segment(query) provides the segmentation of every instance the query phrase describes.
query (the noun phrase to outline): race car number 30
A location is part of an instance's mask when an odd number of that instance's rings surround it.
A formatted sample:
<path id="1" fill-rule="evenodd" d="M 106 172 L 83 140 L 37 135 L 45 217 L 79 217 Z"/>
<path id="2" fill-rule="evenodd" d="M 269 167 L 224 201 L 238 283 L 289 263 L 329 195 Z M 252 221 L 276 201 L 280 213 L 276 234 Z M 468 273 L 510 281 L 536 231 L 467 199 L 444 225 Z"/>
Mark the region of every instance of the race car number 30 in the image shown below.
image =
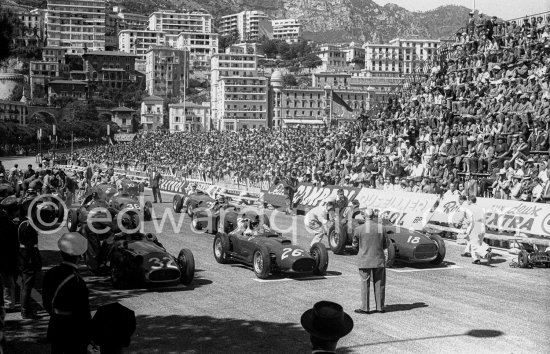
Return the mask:
<path id="1" fill-rule="evenodd" d="M 290 256 L 290 255 L 294 257 L 299 257 L 303 255 L 304 253 L 304 251 L 300 249 L 284 248 L 282 253 L 281 260 L 282 260 Z"/>

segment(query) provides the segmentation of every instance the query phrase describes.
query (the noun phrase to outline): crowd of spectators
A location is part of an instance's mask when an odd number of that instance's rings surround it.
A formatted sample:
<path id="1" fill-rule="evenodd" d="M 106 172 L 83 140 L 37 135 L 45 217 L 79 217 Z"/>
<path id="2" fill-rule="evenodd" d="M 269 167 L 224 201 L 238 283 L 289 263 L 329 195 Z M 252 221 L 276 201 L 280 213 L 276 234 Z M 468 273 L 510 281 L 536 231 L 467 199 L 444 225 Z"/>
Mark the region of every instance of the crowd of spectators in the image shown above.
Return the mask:
<path id="1" fill-rule="evenodd" d="M 422 64 L 427 70 L 412 75 L 402 90 L 380 112 L 356 121 L 323 128 L 303 127 L 266 130 L 218 131 L 170 134 L 163 132 L 145 133 L 129 143 L 102 146 L 80 150 L 76 160 L 88 163 L 109 163 L 114 166 L 144 170 L 154 167 L 178 176 L 218 180 L 230 178 L 234 181 L 271 182 L 283 176 L 295 174 L 299 181 L 328 185 L 350 186 L 442 194 L 447 193 L 541 202 L 550 200 L 549 168 L 548 163 L 550 148 L 550 95 L 548 83 L 550 71 L 550 28 L 542 18 L 520 23 L 503 23 L 481 17 L 458 33 L 456 41 L 440 49 L 437 62 Z"/>

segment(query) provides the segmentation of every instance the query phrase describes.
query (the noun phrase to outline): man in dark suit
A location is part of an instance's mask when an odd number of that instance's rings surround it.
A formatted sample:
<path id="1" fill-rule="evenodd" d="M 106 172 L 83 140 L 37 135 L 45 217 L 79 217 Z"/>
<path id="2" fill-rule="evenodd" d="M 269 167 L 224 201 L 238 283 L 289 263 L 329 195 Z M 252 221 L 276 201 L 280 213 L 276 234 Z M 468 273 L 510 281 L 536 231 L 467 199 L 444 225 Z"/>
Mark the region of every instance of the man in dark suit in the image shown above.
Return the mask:
<path id="1" fill-rule="evenodd" d="M 42 298 L 44 308 L 51 315 L 47 333 L 47 337 L 51 345 L 51 353 L 60 354 L 70 354 L 87 353 L 87 347 L 90 341 L 91 333 L 91 316 L 89 302 L 89 293 L 85 282 L 79 274 L 77 265 L 78 259 L 87 251 L 87 240 L 78 233 L 66 233 L 59 239 L 58 244 L 63 262 L 47 271 L 44 277 Z"/>
<path id="2" fill-rule="evenodd" d="M 364 211 L 365 223 L 354 230 L 354 244 L 359 246 L 359 250 L 358 254 L 359 258 L 358 262 L 359 270 L 362 280 L 361 294 L 362 298 L 361 308 L 355 310 L 356 313 L 365 314 L 369 314 L 370 281 L 373 280 L 376 305 L 377 311 L 383 313 L 384 311 L 385 290 L 386 274 L 384 249 L 388 249 L 388 241 L 383 231 L 382 227 L 374 218 L 374 212 L 371 208 Z"/>
<path id="3" fill-rule="evenodd" d="M 162 179 L 163 178 L 159 171 L 155 168 L 154 167 L 152 171 L 150 174 L 150 178 L 149 185 L 151 186 L 154 200 L 155 201 L 152 202 L 157 203 L 157 198 L 160 203 L 162 203 L 162 199 L 159 187 L 160 185 L 160 179 Z"/>

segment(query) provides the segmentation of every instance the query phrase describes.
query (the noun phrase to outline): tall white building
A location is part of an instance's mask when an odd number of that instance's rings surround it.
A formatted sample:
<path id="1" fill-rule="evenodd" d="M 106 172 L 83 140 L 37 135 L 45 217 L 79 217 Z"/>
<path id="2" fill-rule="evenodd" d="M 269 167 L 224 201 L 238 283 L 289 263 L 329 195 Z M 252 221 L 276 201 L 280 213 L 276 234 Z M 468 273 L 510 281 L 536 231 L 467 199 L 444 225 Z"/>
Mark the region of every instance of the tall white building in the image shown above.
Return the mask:
<path id="1" fill-rule="evenodd" d="M 239 13 L 223 16 L 221 17 L 218 31 L 221 36 L 226 36 L 231 34 L 236 31 L 239 33 L 239 38 L 241 41 L 250 40 L 257 40 L 259 36 L 260 21 L 268 18 L 266 14 L 261 11 L 243 11 Z"/>
<path id="2" fill-rule="evenodd" d="M 316 69 L 318 73 L 319 72 L 346 70 L 347 69 L 346 54 L 340 47 L 332 45 L 324 45 L 319 48 L 319 50 L 317 54 L 322 61 L 322 65 Z"/>
<path id="3" fill-rule="evenodd" d="M 302 33 L 302 26 L 297 19 L 279 19 L 277 20 L 273 20 L 271 21 L 273 33 L 273 38 L 276 39 L 286 40 L 291 42 L 295 42 L 301 37 Z"/>
<path id="4" fill-rule="evenodd" d="M 190 56 L 190 66 L 197 68 L 210 68 L 211 57 L 218 52 L 218 33 L 205 33 L 185 32 L 181 32 L 178 36 L 176 44 L 176 48 L 188 51 Z"/>
<path id="5" fill-rule="evenodd" d="M 86 47 L 89 50 L 105 50 L 106 17 L 107 9 L 105 0 L 48 0 L 47 5 L 46 24 L 47 22 L 47 46 L 55 46 L 66 47 L 70 53 L 83 54 Z"/>
<path id="6" fill-rule="evenodd" d="M 163 10 L 152 13 L 149 17 L 149 22 L 148 29 L 152 31 L 161 31 L 166 33 L 166 45 L 175 46 L 179 35 L 181 32 L 192 33 L 212 33 L 212 15 L 207 13 L 199 12 L 194 12 L 178 13 L 174 11 Z"/>
<path id="7" fill-rule="evenodd" d="M 441 44 L 441 40 L 419 39 L 403 39 L 397 38 L 392 40 L 387 44 L 372 44 L 368 43 L 364 46 L 365 50 L 365 68 L 367 72 L 375 76 L 398 76 L 411 74 L 420 68 L 421 70 L 426 63 L 434 59 L 438 48 Z"/>
<path id="8" fill-rule="evenodd" d="M 230 47 L 223 53 L 216 54 L 212 57 L 211 72 L 211 97 L 212 119 L 215 127 L 221 130 L 235 130 L 265 127 L 266 128 L 270 126 L 268 111 L 268 78 L 258 76 L 257 67 L 258 55 L 248 54 L 240 47 Z"/>

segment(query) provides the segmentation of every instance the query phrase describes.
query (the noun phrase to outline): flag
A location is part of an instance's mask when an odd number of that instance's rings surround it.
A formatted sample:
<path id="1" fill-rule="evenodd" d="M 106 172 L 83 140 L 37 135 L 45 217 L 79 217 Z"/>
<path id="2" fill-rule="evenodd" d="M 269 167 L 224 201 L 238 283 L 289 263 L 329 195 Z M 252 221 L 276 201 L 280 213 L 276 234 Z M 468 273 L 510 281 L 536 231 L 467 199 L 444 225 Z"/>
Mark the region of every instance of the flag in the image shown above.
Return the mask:
<path id="1" fill-rule="evenodd" d="M 353 112 L 353 110 L 335 91 L 332 91 L 332 101 L 344 107 L 347 111 L 352 112 Z"/>

